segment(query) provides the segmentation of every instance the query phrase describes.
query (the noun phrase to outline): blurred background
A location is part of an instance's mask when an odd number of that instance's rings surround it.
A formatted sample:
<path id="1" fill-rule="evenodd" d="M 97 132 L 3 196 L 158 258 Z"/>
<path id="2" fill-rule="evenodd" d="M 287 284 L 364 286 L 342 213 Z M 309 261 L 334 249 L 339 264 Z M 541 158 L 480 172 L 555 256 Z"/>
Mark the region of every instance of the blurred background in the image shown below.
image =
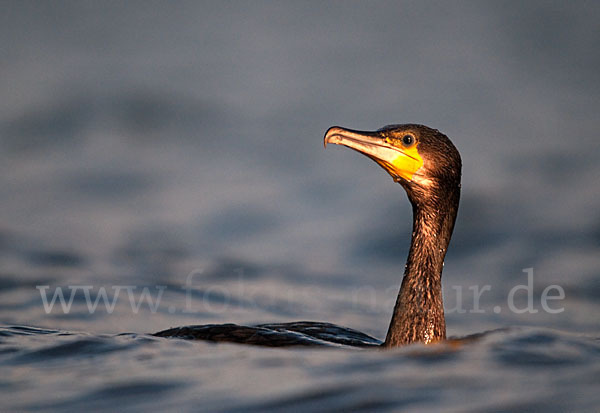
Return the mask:
<path id="1" fill-rule="evenodd" d="M 12 395 L 1 403 L 5 410 L 42 410 L 167 408 L 194 411 L 333 410 L 423 407 L 439 411 L 564 411 L 597 410 L 600 240 L 600 120 L 600 3 L 592 1 L 440 1 L 314 2 L 4 1 L 0 3 L 0 297 L 0 360 L 4 373 L 0 386 Z M 478 345 L 447 353 L 411 348 L 391 352 L 285 351 L 152 339 L 144 334 L 179 325 L 229 322 L 248 323 L 302 320 L 330 321 L 384 338 L 401 279 L 411 234 L 412 210 L 404 192 L 378 165 L 350 150 L 323 146 L 323 133 L 332 125 L 371 130 L 393 123 L 422 123 L 448 134 L 463 155 L 463 175 L 461 206 L 443 277 L 448 335 L 457 336 L 510 327 Z M 560 298 L 546 302 L 551 312 L 541 306 L 543 293 Z M 511 290 L 518 310 L 510 311 Z M 63 292 L 67 312 L 56 293 Z"/>
<path id="2" fill-rule="evenodd" d="M 543 325 L 585 332 L 598 327 L 600 214 L 599 177 L 600 32 L 597 2 L 530 2 L 515 7 L 503 2 L 202 2 L 22 2 L 3 2 L 1 17 L 0 188 L 1 319 L 6 322 L 98 332 L 151 331 L 183 322 L 228 321 L 248 322 L 310 318 L 348 324 L 384 335 L 403 270 L 411 230 L 411 209 L 404 193 L 379 167 L 353 151 L 322 147 L 322 135 L 330 125 L 370 130 L 392 123 L 422 123 L 445 132 L 461 151 L 464 166 L 461 208 L 444 272 L 446 307 L 455 308 L 458 291 L 462 291 L 463 308 L 472 309 L 472 285 L 492 287 L 480 299 L 484 314 L 449 312 L 449 334 L 462 334 L 514 324 Z M 158 314 L 133 315 L 126 300 L 120 300 L 116 312 L 91 315 L 77 293 L 73 312 L 45 314 L 38 286 L 86 285 L 110 288 L 114 285 L 167 286 Z M 505 309 L 509 289 L 528 282 L 523 268 L 533 268 L 536 309 L 543 289 L 555 283 L 565 289 L 562 314 L 491 312 L 496 304 Z M 193 271 L 194 291 L 212 290 L 197 299 L 200 313 L 182 320 L 182 286 Z M 203 297 L 219 305 L 203 308 Z"/>

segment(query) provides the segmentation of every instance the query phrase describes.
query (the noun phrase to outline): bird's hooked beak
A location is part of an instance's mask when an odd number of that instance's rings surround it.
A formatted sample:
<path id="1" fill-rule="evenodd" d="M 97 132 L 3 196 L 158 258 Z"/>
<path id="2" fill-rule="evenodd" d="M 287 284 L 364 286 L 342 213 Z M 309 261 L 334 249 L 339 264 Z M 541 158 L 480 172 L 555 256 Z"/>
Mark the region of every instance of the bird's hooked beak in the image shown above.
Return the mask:
<path id="1" fill-rule="evenodd" d="M 394 179 L 395 181 L 399 182 L 403 179 L 409 182 L 412 181 L 415 174 L 423 165 L 423 161 L 416 148 L 416 144 L 409 148 L 405 148 L 393 145 L 390 139 L 384 136 L 379 132 L 361 131 L 351 130 L 335 126 L 328 129 L 324 137 L 324 146 L 326 147 L 328 143 L 345 146 L 363 154 L 371 158 L 387 171 Z"/>

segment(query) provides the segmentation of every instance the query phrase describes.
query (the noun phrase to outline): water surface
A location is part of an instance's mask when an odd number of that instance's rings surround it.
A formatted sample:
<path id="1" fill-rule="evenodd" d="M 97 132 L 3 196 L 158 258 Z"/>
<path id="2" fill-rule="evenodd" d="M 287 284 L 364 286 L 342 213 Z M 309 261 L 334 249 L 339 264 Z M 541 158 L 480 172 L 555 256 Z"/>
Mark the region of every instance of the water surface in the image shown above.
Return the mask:
<path id="1" fill-rule="evenodd" d="M 600 103 L 598 6 L 594 2 L 536 3 L 509 7 L 494 2 L 364 3 L 128 3 L 123 4 L 14 2 L 6 5 L 0 18 L 2 44 L 0 120 L 0 344 L 2 410 L 144 409 L 169 408 L 186 411 L 342 410 L 556 411 L 597 410 L 599 376 L 600 218 L 597 109 Z M 423 123 L 444 131 L 461 151 L 464 164 L 461 209 L 443 273 L 448 335 L 460 336 L 493 330 L 481 340 L 458 348 L 413 346 L 388 352 L 346 350 L 284 350 L 157 339 L 146 334 L 178 325 L 222 322 L 257 323 L 303 320 L 329 321 L 384 338 L 401 277 L 410 237 L 411 209 L 401 188 L 373 163 L 349 150 L 322 148 L 323 132 L 335 124 L 362 130 L 401 122 Z M 544 303 L 543 295 L 560 297 Z"/>

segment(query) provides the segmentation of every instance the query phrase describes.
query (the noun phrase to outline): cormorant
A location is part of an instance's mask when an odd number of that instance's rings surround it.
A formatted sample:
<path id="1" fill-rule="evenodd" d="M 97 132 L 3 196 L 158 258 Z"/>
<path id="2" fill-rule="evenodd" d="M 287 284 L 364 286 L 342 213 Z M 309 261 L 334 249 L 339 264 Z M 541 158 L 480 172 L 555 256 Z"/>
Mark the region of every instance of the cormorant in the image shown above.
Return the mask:
<path id="1" fill-rule="evenodd" d="M 162 337 L 174 337 L 222 342 L 233 342 L 268 346 L 333 345 L 363 347 L 374 346 L 393 347 L 418 342 L 427 344 L 447 339 L 442 296 L 441 278 L 444 260 L 453 230 L 459 204 L 461 181 L 461 159 L 458 151 L 447 136 L 435 129 L 416 124 L 388 125 L 374 132 L 359 131 L 337 127 L 329 128 L 324 137 L 324 144 L 343 145 L 367 156 L 375 161 L 405 189 L 413 210 L 413 225 L 412 238 L 403 278 L 386 338 L 384 343 L 361 332 L 327 323 L 307 322 L 264 324 L 250 327 L 232 324 L 192 326 L 169 329 L 153 334 Z"/>

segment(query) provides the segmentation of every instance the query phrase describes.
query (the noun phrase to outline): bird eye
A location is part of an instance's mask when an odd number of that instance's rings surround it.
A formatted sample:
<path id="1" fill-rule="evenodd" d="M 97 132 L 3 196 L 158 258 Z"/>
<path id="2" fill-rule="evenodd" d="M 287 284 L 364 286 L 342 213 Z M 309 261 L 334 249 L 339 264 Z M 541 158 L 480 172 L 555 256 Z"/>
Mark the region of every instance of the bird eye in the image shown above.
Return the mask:
<path id="1" fill-rule="evenodd" d="M 406 134 L 408 135 L 404 135 L 402 139 L 402 143 L 406 146 L 409 146 L 413 144 L 415 139 L 413 139 L 415 138 L 411 135 Z"/>

